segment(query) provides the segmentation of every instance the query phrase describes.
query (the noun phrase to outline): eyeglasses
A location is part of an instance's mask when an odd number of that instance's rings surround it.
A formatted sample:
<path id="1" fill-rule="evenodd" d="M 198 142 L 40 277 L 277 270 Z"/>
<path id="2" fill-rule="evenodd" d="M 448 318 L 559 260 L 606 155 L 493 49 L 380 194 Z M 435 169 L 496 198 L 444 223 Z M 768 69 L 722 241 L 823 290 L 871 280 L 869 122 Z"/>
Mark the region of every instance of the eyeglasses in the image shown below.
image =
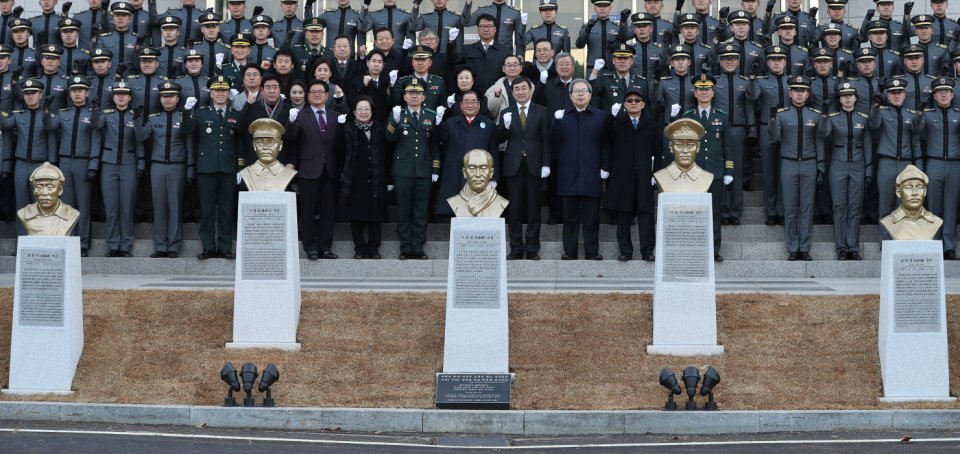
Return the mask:
<path id="1" fill-rule="evenodd" d="M 360 113 L 372 112 L 370 111 L 372 110 L 368 107 L 359 107 L 355 109 L 355 112 Z"/>
<path id="2" fill-rule="evenodd" d="M 254 73 L 250 72 L 252 73 L 246 73 L 245 72 L 244 77 L 259 77 L 260 75 L 260 73 Z"/>
<path id="3" fill-rule="evenodd" d="M 469 105 L 479 104 L 479 102 L 477 101 L 470 101 L 464 100 L 460 102 L 462 103 L 460 104 Z"/>
<path id="4" fill-rule="evenodd" d="M 641 98 L 628 98 L 624 100 L 624 103 L 639 103 L 643 101 Z"/>
<path id="5" fill-rule="evenodd" d="M 437 38 L 433 37 L 429 37 L 425 38 L 421 38 L 420 41 L 423 45 L 423 43 L 437 42 Z"/>
<path id="6" fill-rule="evenodd" d="M 312 95 L 317 94 L 323 94 L 327 93 L 327 91 L 319 90 L 312 90 L 308 93 Z"/>
<path id="7" fill-rule="evenodd" d="M 481 29 L 487 29 L 496 28 L 495 25 L 479 25 L 478 28 Z"/>
<path id="8" fill-rule="evenodd" d="M 507 67 L 517 67 L 521 65 L 520 63 L 504 63 L 504 66 Z"/>
<path id="9" fill-rule="evenodd" d="M 546 53 L 552 51 L 552 49 L 550 48 L 542 48 L 540 49 L 536 49 L 536 53 Z"/>
<path id="10" fill-rule="evenodd" d="M 575 65 L 573 63 L 563 62 L 557 62 L 556 65 L 558 67 L 571 67 Z"/>
<path id="11" fill-rule="evenodd" d="M 587 89 L 579 89 L 571 91 L 573 94 L 580 95 L 588 94 L 590 91 Z"/>

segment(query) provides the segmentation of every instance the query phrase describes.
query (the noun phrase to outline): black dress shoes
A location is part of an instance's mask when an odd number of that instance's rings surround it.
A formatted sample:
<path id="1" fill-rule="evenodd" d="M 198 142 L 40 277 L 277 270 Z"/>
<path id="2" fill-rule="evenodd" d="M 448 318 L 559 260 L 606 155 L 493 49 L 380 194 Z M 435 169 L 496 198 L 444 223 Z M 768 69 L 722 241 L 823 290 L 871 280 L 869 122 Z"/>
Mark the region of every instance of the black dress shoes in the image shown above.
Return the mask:
<path id="1" fill-rule="evenodd" d="M 165 252 L 159 251 L 155 251 L 155 253 L 151 254 L 150 257 L 153 258 L 162 258 L 167 257 L 167 253 Z"/>
<path id="2" fill-rule="evenodd" d="M 83 257 L 88 257 L 88 249 L 86 248 L 81 248 L 81 252 L 80 256 Z"/>
<path id="3" fill-rule="evenodd" d="M 526 257 L 528 261 L 529 260 L 532 260 L 537 261 L 541 259 L 539 255 L 536 253 L 528 253 Z"/>
<path id="4" fill-rule="evenodd" d="M 120 251 L 120 257 L 127 258 L 128 258 L 132 257 L 132 253 L 131 255 L 130 251 Z"/>
<path id="5" fill-rule="evenodd" d="M 167 257 L 170 258 L 178 258 L 178 252 L 174 251 L 168 251 L 167 253 Z"/>
<path id="6" fill-rule="evenodd" d="M 785 225 L 785 217 L 783 216 L 778 216 L 777 219 L 777 224 L 782 226 Z"/>
<path id="7" fill-rule="evenodd" d="M 722 218 L 721 219 L 721 225 L 730 225 L 730 218 L 726 217 Z"/>
<path id="8" fill-rule="evenodd" d="M 623 254 L 618 257 L 618 261 L 624 262 L 632 260 L 632 255 L 630 254 Z"/>
<path id="9" fill-rule="evenodd" d="M 834 220 L 833 215 L 829 214 L 824 214 L 820 216 L 820 221 L 822 225 L 832 225 L 834 224 Z"/>
<path id="10" fill-rule="evenodd" d="M 401 252 L 398 258 L 400 260 L 408 260 L 406 259 L 410 258 L 410 252 L 402 251 L 404 252 Z"/>
<path id="11" fill-rule="evenodd" d="M 645 261 L 651 262 L 655 261 L 655 256 L 652 254 L 643 254 L 642 256 L 642 260 Z"/>
<path id="12" fill-rule="evenodd" d="M 767 216 L 765 223 L 765 225 L 769 226 L 773 226 L 777 225 L 777 217 L 775 216 Z"/>
<path id="13" fill-rule="evenodd" d="M 428 255 L 423 252 L 422 251 L 418 253 L 412 258 L 414 258 L 418 260 L 428 260 Z"/>
<path id="14" fill-rule="evenodd" d="M 741 225 L 740 219 L 738 218 L 731 217 L 729 221 L 730 225 L 734 225 L 737 226 Z"/>
<path id="15" fill-rule="evenodd" d="M 215 256 L 214 252 L 210 250 L 204 249 L 201 253 L 197 255 L 197 259 L 203 260 L 211 258 Z"/>
<path id="16" fill-rule="evenodd" d="M 339 256 L 335 254 L 330 251 L 327 251 L 322 254 L 322 258 L 325 259 L 337 259 L 338 257 Z"/>
<path id="17" fill-rule="evenodd" d="M 364 258 L 364 254 L 358 253 L 356 253 L 353 258 L 356 259 L 362 259 Z"/>
<path id="18" fill-rule="evenodd" d="M 370 258 L 373 259 L 381 259 L 382 257 L 379 253 L 378 251 L 374 251 L 374 252 L 370 254 Z"/>
<path id="19" fill-rule="evenodd" d="M 518 252 L 512 252 L 505 258 L 508 260 L 517 260 L 522 259 L 522 252 L 516 251 Z"/>
<path id="20" fill-rule="evenodd" d="M 718 253 L 716 253 L 715 252 L 714 257 L 715 262 L 721 262 L 724 260 L 722 256 Z"/>
<path id="21" fill-rule="evenodd" d="M 794 252 L 790 252 L 787 260 L 790 261 L 797 261 L 798 259 L 798 253 Z"/>
<path id="22" fill-rule="evenodd" d="M 316 251 L 312 251 L 307 253 L 307 258 L 310 260 L 317 260 L 319 259 L 319 255 Z"/>
<path id="23" fill-rule="evenodd" d="M 848 255 L 846 251 L 839 251 L 837 254 L 837 260 L 842 261 L 848 260 L 847 259 L 847 257 Z"/>
<path id="24" fill-rule="evenodd" d="M 807 261 L 811 261 L 813 260 L 809 253 L 810 252 L 799 252 L 798 257 L 800 260 Z"/>
<path id="25" fill-rule="evenodd" d="M 602 255 L 598 254 L 595 255 L 587 258 L 589 260 L 600 261 L 604 260 L 603 259 Z"/>
<path id="26" fill-rule="evenodd" d="M 561 260 L 576 260 L 576 257 L 571 257 L 571 256 L 567 254 L 563 254 L 561 257 Z"/>
<path id="27" fill-rule="evenodd" d="M 960 259 L 957 255 L 954 250 L 949 250 L 944 253 L 944 259 L 947 260 L 956 260 Z"/>
<path id="28" fill-rule="evenodd" d="M 853 260 L 860 261 L 864 259 L 861 256 L 858 251 L 849 251 L 847 254 L 847 259 L 849 260 Z"/>
<path id="29" fill-rule="evenodd" d="M 105 257 L 111 258 L 114 257 L 118 257 L 120 253 L 119 250 L 109 250 L 105 255 Z"/>
<path id="30" fill-rule="evenodd" d="M 217 256 L 219 258 L 231 260 L 233 260 L 237 257 L 232 252 L 228 251 L 218 251 Z"/>

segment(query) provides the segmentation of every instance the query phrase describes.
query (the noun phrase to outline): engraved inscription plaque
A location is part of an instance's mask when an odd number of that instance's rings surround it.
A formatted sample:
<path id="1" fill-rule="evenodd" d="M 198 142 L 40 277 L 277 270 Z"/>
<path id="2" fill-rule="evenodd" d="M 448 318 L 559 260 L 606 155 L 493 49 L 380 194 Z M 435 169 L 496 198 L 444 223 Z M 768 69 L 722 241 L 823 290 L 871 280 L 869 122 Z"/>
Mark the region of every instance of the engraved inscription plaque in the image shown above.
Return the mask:
<path id="1" fill-rule="evenodd" d="M 454 261 L 454 273 L 453 277 L 454 289 L 453 308 L 474 309 L 500 309 L 500 304 L 499 294 L 501 269 L 499 242 L 496 235 L 503 235 L 503 231 L 491 230 L 459 230 L 454 233 L 454 256 L 450 258 Z"/>
<path id="2" fill-rule="evenodd" d="M 487 373 L 479 374 L 462 374 L 442 373 L 437 375 L 437 387 L 436 404 L 437 408 L 446 409 L 501 410 L 510 410 L 512 375 L 508 373 L 500 374 Z"/>
<path id="3" fill-rule="evenodd" d="M 663 207 L 664 219 L 658 221 L 664 223 L 664 237 L 663 241 L 664 249 L 660 254 L 663 261 L 663 282 L 707 282 L 709 278 L 709 262 L 712 258 L 712 251 L 708 249 L 710 235 L 712 235 L 712 216 L 711 207 L 707 205 L 672 205 Z"/>
<path id="4" fill-rule="evenodd" d="M 287 204 L 243 204 L 241 224 L 242 234 L 242 280 L 286 280 L 287 244 L 286 232 Z"/>
<path id="5" fill-rule="evenodd" d="M 64 327 L 64 279 L 66 250 L 59 248 L 23 248 L 20 253 L 20 272 L 18 276 L 20 282 L 19 305 L 19 326 L 39 326 Z"/>
<path id="6" fill-rule="evenodd" d="M 940 332 L 941 327 L 940 312 L 940 262 L 937 254 L 931 253 L 894 254 L 894 333 L 931 333 Z"/>

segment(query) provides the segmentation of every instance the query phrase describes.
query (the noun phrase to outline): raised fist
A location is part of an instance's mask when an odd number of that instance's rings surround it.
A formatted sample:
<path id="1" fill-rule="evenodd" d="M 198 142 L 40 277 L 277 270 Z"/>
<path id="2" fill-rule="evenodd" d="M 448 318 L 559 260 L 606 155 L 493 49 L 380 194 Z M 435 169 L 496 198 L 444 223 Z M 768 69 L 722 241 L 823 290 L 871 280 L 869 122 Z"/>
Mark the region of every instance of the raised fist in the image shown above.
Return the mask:
<path id="1" fill-rule="evenodd" d="M 87 171 L 87 172 L 85 180 L 87 182 L 95 181 L 97 177 L 97 171 L 92 169 L 91 169 Z"/>
<path id="2" fill-rule="evenodd" d="M 253 16 L 258 16 L 262 14 L 264 10 L 265 9 L 261 6 L 255 6 L 253 10 Z"/>
<path id="3" fill-rule="evenodd" d="M 24 10 L 25 9 L 21 6 L 16 6 L 12 11 L 14 18 L 20 18 Z"/>
<path id="4" fill-rule="evenodd" d="M 723 22 L 725 22 L 729 13 L 730 9 L 728 6 L 725 6 L 720 9 L 719 13 L 719 17 L 718 19 Z"/>
<path id="5" fill-rule="evenodd" d="M 43 106 L 42 107 L 44 111 L 49 111 L 49 110 L 53 103 L 55 99 L 54 95 L 49 95 L 44 98 Z"/>
<path id="6" fill-rule="evenodd" d="M 508 112 L 503 114 L 503 118 L 504 126 L 509 129 L 512 123 L 512 113 Z"/>
<path id="7" fill-rule="evenodd" d="M 135 42 L 135 46 L 136 48 L 140 48 L 143 44 L 145 40 L 146 36 L 144 35 L 140 35 L 142 36 L 138 36 Z"/>
<path id="8" fill-rule="evenodd" d="M 521 13 L 521 23 L 524 25 L 526 25 L 528 20 L 528 13 Z"/>
<path id="9" fill-rule="evenodd" d="M 681 11 L 685 3 L 685 0 L 677 0 L 676 12 L 677 11 Z"/>
<path id="10" fill-rule="evenodd" d="M 564 114 L 564 111 L 562 110 L 559 110 L 555 111 L 555 119 L 559 120 L 563 118 Z"/>
<path id="11" fill-rule="evenodd" d="M 866 14 L 866 21 L 871 21 L 873 18 L 875 14 L 876 10 L 874 9 L 869 9 Z"/>
<path id="12" fill-rule="evenodd" d="M 621 20 L 621 21 L 625 21 L 630 17 L 631 13 L 631 9 L 628 8 L 624 9 L 620 12 Z"/>
<path id="13" fill-rule="evenodd" d="M 808 14 L 812 20 L 813 19 L 815 22 L 817 18 L 818 8 L 818 7 L 811 7 Z"/>
<path id="14" fill-rule="evenodd" d="M 405 38 L 403 42 L 402 47 L 405 51 L 406 50 L 413 46 L 414 43 L 413 40 L 409 39 L 410 38 Z"/>
<path id="15" fill-rule="evenodd" d="M 452 28 L 454 29 L 450 29 L 448 33 L 448 37 L 449 41 L 454 41 L 459 35 L 459 29 L 457 28 Z"/>
<path id="16" fill-rule="evenodd" d="M 587 23 L 587 29 L 590 30 L 596 25 L 597 21 L 597 19 L 595 18 L 591 18 Z"/>
<path id="17" fill-rule="evenodd" d="M 752 64 L 750 68 L 749 73 L 750 78 L 754 78 L 755 77 L 760 73 L 761 67 L 760 62 L 756 62 Z"/>
<path id="18" fill-rule="evenodd" d="M 61 12 L 63 17 L 67 17 L 68 13 L 72 6 L 72 2 L 71 1 L 67 1 L 62 5 Z"/>
<path id="19" fill-rule="evenodd" d="M 778 0 L 768 0 L 766 7 L 766 12 L 772 12 Z"/>
<path id="20" fill-rule="evenodd" d="M 401 107 L 399 106 L 395 106 L 392 110 L 392 115 L 395 122 L 399 123 L 401 111 Z"/>
<path id="21" fill-rule="evenodd" d="M 184 108 L 188 110 L 193 108 L 197 103 L 197 98 L 193 97 L 188 97 L 185 102 L 184 107 Z"/>
<path id="22" fill-rule="evenodd" d="M 913 8 L 914 6 L 914 2 L 906 2 L 904 5 L 904 15 L 906 16 L 910 16 Z"/>
<path id="23" fill-rule="evenodd" d="M 135 120 L 139 119 L 142 114 L 144 109 L 144 105 L 139 105 L 133 108 L 133 119 Z"/>
<path id="24" fill-rule="evenodd" d="M 12 70 L 11 77 L 12 81 L 18 81 L 21 77 L 24 70 L 24 68 L 19 66 Z"/>
<path id="25" fill-rule="evenodd" d="M 95 110 L 99 109 L 100 105 L 100 99 L 99 97 L 95 97 L 90 101 L 91 109 Z"/>
<path id="26" fill-rule="evenodd" d="M 398 77 L 398 70 L 392 70 L 387 74 L 389 75 L 390 85 L 395 85 Z"/>
<path id="27" fill-rule="evenodd" d="M 875 107 L 882 106 L 883 104 L 883 95 L 877 93 L 873 95 L 872 102 Z"/>
<path id="28" fill-rule="evenodd" d="M 770 113 L 770 120 L 772 121 L 776 119 L 777 114 L 781 107 L 778 103 L 775 105 L 771 106 Z"/>

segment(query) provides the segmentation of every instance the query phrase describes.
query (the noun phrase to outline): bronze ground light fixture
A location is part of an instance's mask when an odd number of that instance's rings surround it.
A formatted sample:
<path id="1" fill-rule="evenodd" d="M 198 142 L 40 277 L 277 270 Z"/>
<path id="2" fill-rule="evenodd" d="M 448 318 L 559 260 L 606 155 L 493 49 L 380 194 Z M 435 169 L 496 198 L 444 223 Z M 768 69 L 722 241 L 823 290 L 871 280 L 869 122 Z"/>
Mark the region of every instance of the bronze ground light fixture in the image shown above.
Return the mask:
<path id="1" fill-rule="evenodd" d="M 224 407 L 238 406 L 232 394 L 242 389 L 246 394 L 243 406 L 248 407 L 255 407 L 255 400 L 252 395 L 254 383 L 259 375 L 256 366 L 252 363 L 244 363 L 239 374 L 232 363 L 226 363 L 221 371 L 221 378 L 228 386 L 228 395 L 224 401 Z M 279 380 L 280 374 L 276 366 L 272 362 L 264 369 L 260 383 L 257 389 L 260 393 L 267 392 L 263 403 L 263 407 L 273 407 L 275 404 L 270 387 Z"/>
<path id="2" fill-rule="evenodd" d="M 665 411 L 677 410 L 677 406 L 672 396 L 682 394 L 685 388 L 689 398 L 685 406 L 685 410 L 697 410 L 697 404 L 694 399 L 697 393 L 697 386 L 701 380 L 699 369 L 693 365 L 685 369 L 681 379 L 683 386 L 678 381 L 675 375 L 670 369 L 665 367 L 660 374 L 659 381 L 660 385 L 668 389 L 668 400 L 665 405 Z M 709 396 L 703 410 L 718 410 L 717 406 L 714 400 L 713 389 L 721 380 L 718 371 L 710 365 L 703 375 L 703 382 L 700 389 L 700 396 Z"/>

